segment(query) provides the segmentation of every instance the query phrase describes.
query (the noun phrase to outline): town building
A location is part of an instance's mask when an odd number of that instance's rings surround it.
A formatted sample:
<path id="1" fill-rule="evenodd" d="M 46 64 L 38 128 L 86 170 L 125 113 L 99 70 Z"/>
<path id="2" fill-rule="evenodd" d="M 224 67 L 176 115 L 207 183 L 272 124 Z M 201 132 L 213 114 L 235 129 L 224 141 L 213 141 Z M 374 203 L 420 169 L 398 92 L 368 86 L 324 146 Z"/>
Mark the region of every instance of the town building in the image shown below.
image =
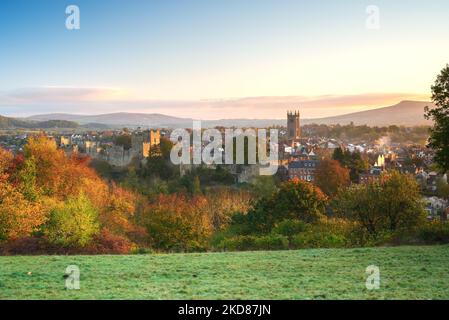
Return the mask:
<path id="1" fill-rule="evenodd" d="M 314 182 L 315 178 L 315 172 L 317 167 L 319 163 L 319 160 L 298 160 L 288 163 L 288 175 L 289 179 L 298 179 L 303 181 Z"/>

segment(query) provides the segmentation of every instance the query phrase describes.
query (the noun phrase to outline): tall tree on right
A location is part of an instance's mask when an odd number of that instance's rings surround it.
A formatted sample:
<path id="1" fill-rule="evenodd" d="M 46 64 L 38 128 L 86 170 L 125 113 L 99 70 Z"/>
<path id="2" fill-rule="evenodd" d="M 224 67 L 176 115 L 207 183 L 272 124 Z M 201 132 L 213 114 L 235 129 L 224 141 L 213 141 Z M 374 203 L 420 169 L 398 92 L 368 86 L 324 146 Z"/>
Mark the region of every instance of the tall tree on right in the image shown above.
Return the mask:
<path id="1" fill-rule="evenodd" d="M 430 119 L 434 122 L 433 126 L 430 130 L 430 136 L 428 146 L 436 151 L 435 160 L 442 172 L 449 172 L 449 63 L 441 72 L 438 76 L 433 86 L 431 87 L 432 91 L 432 100 L 436 107 L 434 108 L 425 107 L 425 115 L 426 119 Z"/>

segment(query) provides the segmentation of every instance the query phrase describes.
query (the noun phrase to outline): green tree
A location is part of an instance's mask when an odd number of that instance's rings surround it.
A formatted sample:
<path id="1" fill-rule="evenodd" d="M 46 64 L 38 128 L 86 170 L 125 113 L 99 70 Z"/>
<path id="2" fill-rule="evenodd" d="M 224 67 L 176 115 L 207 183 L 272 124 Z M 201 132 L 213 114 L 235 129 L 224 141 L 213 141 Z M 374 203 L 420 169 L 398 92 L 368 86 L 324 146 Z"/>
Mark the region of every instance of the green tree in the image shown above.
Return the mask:
<path id="1" fill-rule="evenodd" d="M 376 239 L 384 232 L 409 231 L 421 224 L 424 220 L 425 214 L 422 199 L 419 190 L 419 185 L 412 176 L 405 175 L 395 172 L 383 175 L 380 181 L 364 185 L 354 185 L 347 189 L 339 195 L 333 203 L 334 212 L 341 217 L 356 221 L 369 236 Z"/>
<path id="2" fill-rule="evenodd" d="M 44 230 L 45 235 L 51 242 L 67 246 L 81 247 L 86 246 L 99 231 L 98 216 L 97 211 L 85 195 L 82 194 L 77 197 L 71 197 L 64 203 L 55 207 L 50 214 L 49 220 Z"/>
<path id="3" fill-rule="evenodd" d="M 160 140 L 160 144 L 159 149 L 160 147 L 160 152 L 162 156 L 165 160 L 170 160 L 170 153 L 172 149 L 174 144 L 168 139 L 164 137 L 163 136 Z"/>
<path id="4" fill-rule="evenodd" d="M 155 146 L 151 148 L 149 157 L 146 160 L 146 165 L 144 171 L 144 176 L 149 177 L 157 177 L 161 179 L 166 180 L 170 179 L 175 173 L 175 167 L 169 160 L 165 159 L 163 155 L 159 146 Z"/>
<path id="5" fill-rule="evenodd" d="M 340 162 L 343 166 L 344 165 L 345 159 L 343 151 L 341 147 L 339 147 L 335 149 L 333 155 L 333 159 Z"/>
<path id="6" fill-rule="evenodd" d="M 279 189 L 271 195 L 260 199 L 255 204 L 252 210 L 250 210 L 246 216 L 237 215 L 234 222 L 237 224 L 241 223 L 246 224 L 251 228 L 244 228 L 256 233 L 269 233 L 275 225 L 282 221 L 287 219 L 303 221 L 307 223 L 315 222 L 324 216 L 327 198 L 323 192 L 317 187 L 307 182 L 297 180 L 293 180 L 282 183 Z"/>
<path id="7" fill-rule="evenodd" d="M 442 172 L 449 172 L 449 63 L 441 72 L 438 76 L 433 86 L 431 87 L 432 91 L 432 100 L 435 105 L 433 109 L 426 107 L 425 112 L 425 117 L 434 121 L 433 127 L 430 130 L 430 136 L 428 146 L 435 150 L 435 161 L 439 166 Z"/>

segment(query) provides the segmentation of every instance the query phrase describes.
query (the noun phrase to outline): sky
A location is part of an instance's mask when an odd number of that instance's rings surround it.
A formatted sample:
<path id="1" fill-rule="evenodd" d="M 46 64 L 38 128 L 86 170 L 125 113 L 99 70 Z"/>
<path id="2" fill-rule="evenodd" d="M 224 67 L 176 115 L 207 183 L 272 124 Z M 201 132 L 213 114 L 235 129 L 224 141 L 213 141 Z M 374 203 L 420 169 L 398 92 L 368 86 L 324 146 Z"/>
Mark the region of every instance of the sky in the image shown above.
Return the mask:
<path id="1" fill-rule="evenodd" d="M 304 1 L 296 0 L 126 0 L 1 0 L 0 5 L 0 115 L 21 116 L 54 112 L 93 114 L 124 111 L 129 112 L 163 113 L 168 115 L 209 119 L 232 118 L 284 118 L 287 109 L 300 109 L 305 118 L 323 117 L 391 105 L 402 100 L 429 100 L 431 86 L 440 70 L 449 62 L 449 2 L 445 0 L 397 0 L 393 1 L 327 0 Z M 66 29 L 66 8 L 70 5 L 77 5 L 80 11 L 80 30 Z M 378 7 L 378 19 L 367 9 L 371 5 Z"/>

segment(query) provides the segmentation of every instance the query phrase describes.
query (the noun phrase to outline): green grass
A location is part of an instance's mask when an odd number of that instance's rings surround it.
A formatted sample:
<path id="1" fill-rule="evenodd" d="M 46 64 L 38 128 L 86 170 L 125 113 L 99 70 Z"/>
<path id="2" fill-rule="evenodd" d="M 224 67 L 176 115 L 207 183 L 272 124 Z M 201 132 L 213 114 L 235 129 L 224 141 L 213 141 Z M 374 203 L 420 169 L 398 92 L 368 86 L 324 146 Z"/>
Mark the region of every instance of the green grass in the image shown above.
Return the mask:
<path id="1" fill-rule="evenodd" d="M 7 299 L 449 299 L 449 246 L 433 246 L 349 249 L 319 249 L 292 251 L 186 254 L 137 255 L 117 256 L 74 256 L 0 257 L 0 299 Z M 78 265 L 81 272 L 81 290 L 66 290 L 63 275 L 67 266 L 73 264 Z M 380 269 L 381 282 L 380 289 L 370 291 L 365 288 L 365 268 L 370 265 L 377 265 Z"/>

